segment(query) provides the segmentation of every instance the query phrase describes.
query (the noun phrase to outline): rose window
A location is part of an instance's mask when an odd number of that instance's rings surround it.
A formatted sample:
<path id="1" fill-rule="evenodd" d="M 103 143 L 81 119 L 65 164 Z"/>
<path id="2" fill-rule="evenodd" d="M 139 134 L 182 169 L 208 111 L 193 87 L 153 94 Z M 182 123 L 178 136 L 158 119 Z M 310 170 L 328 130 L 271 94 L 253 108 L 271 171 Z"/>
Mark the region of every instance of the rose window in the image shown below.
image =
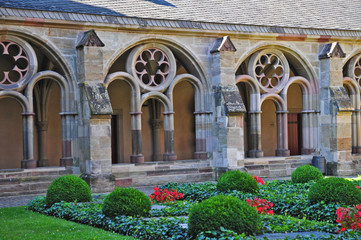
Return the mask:
<path id="1" fill-rule="evenodd" d="M 142 51 L 137 57 L 135 63 L 135 72 L 139 80 L 143 83 L 148 86 L 155 87 L 163 84 L 166 80 L 170 70 L 170 62 L 168 57 L 165 52 L 159 49 L 153 48 L 149 48 Z"/>
<path id="2" fill-rule="evenodd" d="M 281 61 L 277 55 L 273 54 L 265 54 L 260 57 L 256 63 L 254 71 L 255 71 L 255 75 L 259 83 L 265 88 L 271 89 L 276 87 L 280 85 L 281 81 L 284 76 L 284 68 Z"/>
<path id="3" fill-rule="evenodd" d="M 22 82 L 29 69 L 29 59 L 25 51 L 21 46 L 14 42 L 10 41 L 1 41 L 0 44 L 0 85 L 10 87 L 17 84 Z"/>
<path id="4" fill-rule="evenodd" d="M 361 86 L 361 56 L 356 62 L 355 64 L 354 71 L 355 80 L 357 81 L 360 86 Z"/>

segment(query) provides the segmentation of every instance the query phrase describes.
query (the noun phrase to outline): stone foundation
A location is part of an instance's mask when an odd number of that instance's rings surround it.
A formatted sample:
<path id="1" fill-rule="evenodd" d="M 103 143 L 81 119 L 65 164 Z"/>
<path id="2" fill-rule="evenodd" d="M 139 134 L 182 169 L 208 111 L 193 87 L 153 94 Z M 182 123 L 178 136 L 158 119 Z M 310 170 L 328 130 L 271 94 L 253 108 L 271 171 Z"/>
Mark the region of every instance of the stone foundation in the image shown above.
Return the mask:
<path id="1" fill-rule="evenodd" d="M 0 197 L 7 196 L 11 196 L 29 194 L 45 194 L 48 187 L 54 179 L 67 174 L 71 174 L 71 170 L 68 170 L 64 167 L 51 167 L 47 168 L 25 169 L 4 170 L 0 170 Z"/>
<path id="2" fill-rule="evenodd" d="M 155 186 L 165 184 L 169 182 L 185 183 L 186 182 L 202 182 L 214 180 L 214 174 L 209 160 L 179 160 L 172 162 L 149 162 L 138 164 L 116 164 L 112 166 L 113 174 L 115 177 L 115 185 L 120 187 L 137 186 Z"/>

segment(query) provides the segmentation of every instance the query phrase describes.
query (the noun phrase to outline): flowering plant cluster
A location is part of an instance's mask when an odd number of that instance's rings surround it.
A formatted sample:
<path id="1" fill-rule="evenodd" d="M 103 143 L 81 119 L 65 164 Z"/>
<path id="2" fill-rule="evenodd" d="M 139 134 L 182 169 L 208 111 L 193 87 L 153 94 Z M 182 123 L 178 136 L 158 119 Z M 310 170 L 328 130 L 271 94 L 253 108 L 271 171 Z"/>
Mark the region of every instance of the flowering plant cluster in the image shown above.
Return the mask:
<path id="1" fill-rule="evenodd" d="M 360 231 L 361 229 L 361 204 L 357 205 L 352 209 L 340 207 L 336 210 L 336 213 L 337 217 L 336 222 L 341 224 L 341 229 L 340 229 L 336 231 L 338 232 L 341 230 L 341 232 L 345 231 L 347 229 L 351 229 L 356 231 Z"/>
<path id="2" fill-rule="evenodd" d="M 264 185 L 265 184 L 263 180 L 261 179 L 262 178 L 254 175 L 251 176 L 256 180 L 258 184 Z"/>
<path id="3" fill-rule="evenodd" d="M 162 204 L 166 202 L 175 202 L 180 199 L 183 198 L 183 194 L 178 192 L 177 190 L 167 189 L 160 189 L 157 187 L 154 188 L 154 193 L 150 195 L 150 200 L 151 198 L 152 203 L 162 203 Z"/>
<path id="4" fill-rule="evenodd" d="M 361 188 L 358 186 L 355 187 L 358 188 L 361 192 Z"/>
<path id="5" fill-rule="evenodd" d="M 256 207 L 258 213 L 263 214 L 267 214 L 274 215 L 274 213 L 272 209 L 271 211 L 271 206 L 272 208 L 274 204 L 269 202 L 264 199 L 255 198 L 251 200 L 249 199 L 246 200 L 246 201 L 250 206 L 255 207 Z"/>

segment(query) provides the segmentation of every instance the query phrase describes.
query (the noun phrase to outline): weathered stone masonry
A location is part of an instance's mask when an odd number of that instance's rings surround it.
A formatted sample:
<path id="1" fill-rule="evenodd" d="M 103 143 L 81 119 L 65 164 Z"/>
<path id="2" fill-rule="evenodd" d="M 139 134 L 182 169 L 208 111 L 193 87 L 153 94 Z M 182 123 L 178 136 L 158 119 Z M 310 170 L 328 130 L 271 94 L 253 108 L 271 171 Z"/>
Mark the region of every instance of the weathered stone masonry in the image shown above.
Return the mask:
<path id="1" fill-rule="evenodd" d="M 0 126 L 0 150 L 8 153 L 0 155 L 0 195 L 43 192 L 54 177 L 67 173 L 80 175 L 90 184 L 93 192 L 109 192 L 116 186 L 155 185 L 170 182 L 213 181 L 224 171 L 238 169 L 263 177 L 289 176 L 296 167 L 310 163 L 314 155 L 322 155 L 327 159 L 328 175 L 354 175 L 360 172 L 361 127 L 360 112 L 361 44 L 357 31 L 313 32 L 307 29 L 302 33 L 278 33 L 276 29 L 264 31 L 254 26 L 243 30 L 237 25 L 227 27 L 215 24 L 206 29 L 199 28 L 203 23 L 178 26 L 173 21 L 159 26 L 155 19 L 152 26 L 141 21 L 135 21 L 122 24 L 89 17 L 81 20 L 56 20 L 51 17 L 37 18 L 4 15 L 0 27 L 0 110 L 7 116 L 0 116 L 0 121 L 14 127 Z M 22 133 L 22 140 L 11 135 L 18 130 Z M 285 27 L 283 31 L 291 31 Z"/>

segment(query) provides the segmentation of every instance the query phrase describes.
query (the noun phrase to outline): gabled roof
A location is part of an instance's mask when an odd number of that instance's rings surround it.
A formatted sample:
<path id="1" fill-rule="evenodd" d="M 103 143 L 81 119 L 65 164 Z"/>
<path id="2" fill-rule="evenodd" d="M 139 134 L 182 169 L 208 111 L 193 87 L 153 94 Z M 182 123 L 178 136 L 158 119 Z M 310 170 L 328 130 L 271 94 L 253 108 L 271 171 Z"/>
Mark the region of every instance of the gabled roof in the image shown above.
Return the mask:
<path id="1" fill-rule="evenodd" d="M 234 24 L 275 27 L 287 27 L 309 29 L 319 29 L 352 30 L 361 31 L 360 17 L 361 7 L 361 0 L 355 0 L 247 0 L 25 0 L 0 0 L 0 8 L 10 9 L 26 9 L 57 12 L 91 14 L 109 16 L 133 17 L 137 18 L 166 20 Z"/>

